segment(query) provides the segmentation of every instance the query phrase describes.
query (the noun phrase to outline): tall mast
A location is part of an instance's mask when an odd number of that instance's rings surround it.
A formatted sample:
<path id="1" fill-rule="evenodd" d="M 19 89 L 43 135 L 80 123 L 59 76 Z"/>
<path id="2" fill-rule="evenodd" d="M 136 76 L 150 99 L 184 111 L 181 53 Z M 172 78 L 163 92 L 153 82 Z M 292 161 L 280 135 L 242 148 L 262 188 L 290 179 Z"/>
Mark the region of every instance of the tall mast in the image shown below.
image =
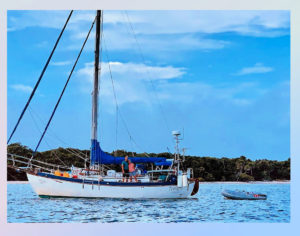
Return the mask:
<path id="1" fill-rule="evenodd" d="M 97 139 L 97 130 L 98 122 L 97 124 L 98 112 L 98 85 L 99 87 L 98 82 L 99 70 L 101 70 L 101 68 L 99 68 L 99 56 L 100 40 L 101 20 L 101 10 L 97 10 L 96 23 L 96 29 L 95 48 L 95 55 L 94 74 L 94 78 L 92 98 L 92 132 L 91 137 L 92 141 L 98 140 Z"/>

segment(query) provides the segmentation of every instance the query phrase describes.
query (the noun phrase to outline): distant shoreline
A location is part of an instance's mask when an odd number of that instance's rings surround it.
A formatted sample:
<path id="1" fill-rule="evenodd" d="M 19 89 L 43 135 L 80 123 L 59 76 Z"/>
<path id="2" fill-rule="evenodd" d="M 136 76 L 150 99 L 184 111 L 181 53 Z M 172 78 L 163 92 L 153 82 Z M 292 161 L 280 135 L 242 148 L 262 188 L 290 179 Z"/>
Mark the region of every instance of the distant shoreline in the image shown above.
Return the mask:
<path id="1" fill-rule="evenodd" d="M 198 182 L 201 184 L 290 184 L 290 180 L 285 180 L 281 181 L 254 181 L 248 182 L 236 181 L 220 181 L 202 182 Z M 12 184 L 27 184 L 30 182 L 28 181 L 7 181 L 7 183 Z"/>
<path id="2" fill-rule="evenodd" d="M 223 157 L 219 158 L 214 157 L 186 156 L 185 159 L 185 169 L 189 168 L 193 168 L 193 176 L 202 182 L 223 183 L 223 181 L 227 183 L 231 182 L 238 183 L 237 181 L 245 182 L 258 181 L 275 181 L 290 180 L 290 157 L 285 161 L 273 161 L 265 159 L 251 160 L 243 156 L 232 158 Z M 54 159 L 51 153 L 55 152 L 56 156 L 60 156 L 64 158 L 64 162 L 66 166 L 71 166 L 84 167 L 86 163 L 76 155 L 73 153 L 84 153 L 88 156 L 90 155 L 89 150 L 82 150 L 71 148 L 59 148 L 37 153 L 35 161 L 40 161 L 54 165 L 60 166 L 61 164 L 58 160 Z M 137 157 L 146 157 L 144 156 L 160 157 L 170 159 L 174 158 L 173 154 L 168 152 L 160 153 L 142 153 L 128 152 L 124 150 L 115 150 L 109 155 L 122 157 L 127 155 Z M 26 173 L 16 171 L 12 160 L 8 160 L 7 173 L 7 179 L 11 181 L 27 181 Z M 32 155 L 33 150 L 19 143 L 14 143 L 7 146 L 7 153 L 17 153 L 21 156 L 28 157 Z M 109 165 L 108 168 L 113 169 L 120 173 L 121 169 L 121 165 Z M 147 163 L 143 168 L 150 169 Z M 22 167 L 22 162 L 17 165 Z"/>

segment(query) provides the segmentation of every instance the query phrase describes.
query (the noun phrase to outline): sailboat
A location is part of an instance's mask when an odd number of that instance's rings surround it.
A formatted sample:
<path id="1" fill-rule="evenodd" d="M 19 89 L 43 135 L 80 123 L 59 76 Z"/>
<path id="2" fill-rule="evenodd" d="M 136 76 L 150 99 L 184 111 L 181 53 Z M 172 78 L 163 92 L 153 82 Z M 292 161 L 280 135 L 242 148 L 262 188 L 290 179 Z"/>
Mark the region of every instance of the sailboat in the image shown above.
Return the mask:
<path id="1" fill-rule="evenodd" d="M 37 163 L 33 165 L 34 159 L 34 153 L 28 161 L 27 167 L 22 169 L 26 172 L 29 183 L 38 196 L 43 197 L 70 197 L 93 198 L 119 198 L 140 199 L 187 198 L 197 193 L 199 185 L 197 180 L 193 179 L 193 170 L 189 168 L 185 170 L 182 164 L 184 160 L 180 154 L 179 148 L 180 132 L 176 130 L 172 132 L 176 142 L 176 151 L 173 159 L 168 159 L 161 157 L 130 157 L 127 159 L 136 164 L 140 164 L 156 166 L 156 169 L 146 170 L 137 170 L 136 180 L 131 182 L 124 180 L 123 174 L 112 169 L 105 169 L 106 165 L 116 164 L 120 165 L 124 161 L 125 157 L 116 157 L 105 152 L 101 148 L 98 139 L 98 110 L 99 70 L 101 73 L 101 65 L 99 65 L 100 46 L 102 17 L 102 10 L 97 10 L 95 19 L 96 25 L 94 75 L 92 99 L 92 125 L 90 160 L 90 164 L 89 168 L 69 167 L 69 171 L 63 171 L 54 165 L 48 165 L 48 168 L 43 167 Z M 64 91 L 64 89 L 40 140 L 39 145 L 50 123 Z M 14 163 L 18 162 L 18 158 L 25 158 L 13 154 L 9 154 L 9 160 L 13 160 Z M 27 107 L 25 106 L 16 126 L 12 134 L 13 134 L 19 122 Z M 39 80 L 28 102 L 29 103 L 40 80 Z M 63 29 L 63 31 L 72 13 L 72 11 Z M 50 62 L 51 56 L 46 64 Z M 78 57 L 74 66 L 77 64 Z M 12 136 L 11 134 L 9 142 Z"/>

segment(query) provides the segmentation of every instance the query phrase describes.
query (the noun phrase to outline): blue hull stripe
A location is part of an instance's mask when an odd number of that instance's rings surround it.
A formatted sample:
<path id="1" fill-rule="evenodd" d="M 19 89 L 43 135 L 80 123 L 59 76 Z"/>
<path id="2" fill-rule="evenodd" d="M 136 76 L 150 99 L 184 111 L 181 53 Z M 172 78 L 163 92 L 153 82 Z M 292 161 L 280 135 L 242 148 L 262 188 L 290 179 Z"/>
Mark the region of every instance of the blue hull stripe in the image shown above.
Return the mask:
<path id="1" fill-rule="evenodd" d="M 60 180 L 77 183 L 89 184 L 93 185 L 118 186 L 160 186 L 177 185 L 176 181 L 170 182 L 156 182 L 158 183 L 152 182 L 147 183 L 135 182 L 116 182 L 100 181 L 81 179 L 69 178 L 60 176 L 56 176 L 52 174 L 42 173 L 40 172 L 36 175 L 43 177 Z"/>

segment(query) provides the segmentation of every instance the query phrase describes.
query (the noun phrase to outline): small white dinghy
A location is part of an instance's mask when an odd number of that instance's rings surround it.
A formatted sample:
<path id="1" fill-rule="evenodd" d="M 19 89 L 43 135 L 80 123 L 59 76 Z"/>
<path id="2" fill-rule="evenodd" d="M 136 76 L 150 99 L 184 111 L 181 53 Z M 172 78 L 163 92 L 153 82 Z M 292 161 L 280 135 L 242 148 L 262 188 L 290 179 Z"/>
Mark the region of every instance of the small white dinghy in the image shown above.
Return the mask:
<path id="1" fill-rule="evenodd" d="M 222 193 L 223 196 L 228 199 L 237 200 L 265 200 L 267 199 L 267 195 L 265 194 L 257 193 L 242 191 L 234 190 L 236 191 L 230 190 L 224 190 Z"/>

